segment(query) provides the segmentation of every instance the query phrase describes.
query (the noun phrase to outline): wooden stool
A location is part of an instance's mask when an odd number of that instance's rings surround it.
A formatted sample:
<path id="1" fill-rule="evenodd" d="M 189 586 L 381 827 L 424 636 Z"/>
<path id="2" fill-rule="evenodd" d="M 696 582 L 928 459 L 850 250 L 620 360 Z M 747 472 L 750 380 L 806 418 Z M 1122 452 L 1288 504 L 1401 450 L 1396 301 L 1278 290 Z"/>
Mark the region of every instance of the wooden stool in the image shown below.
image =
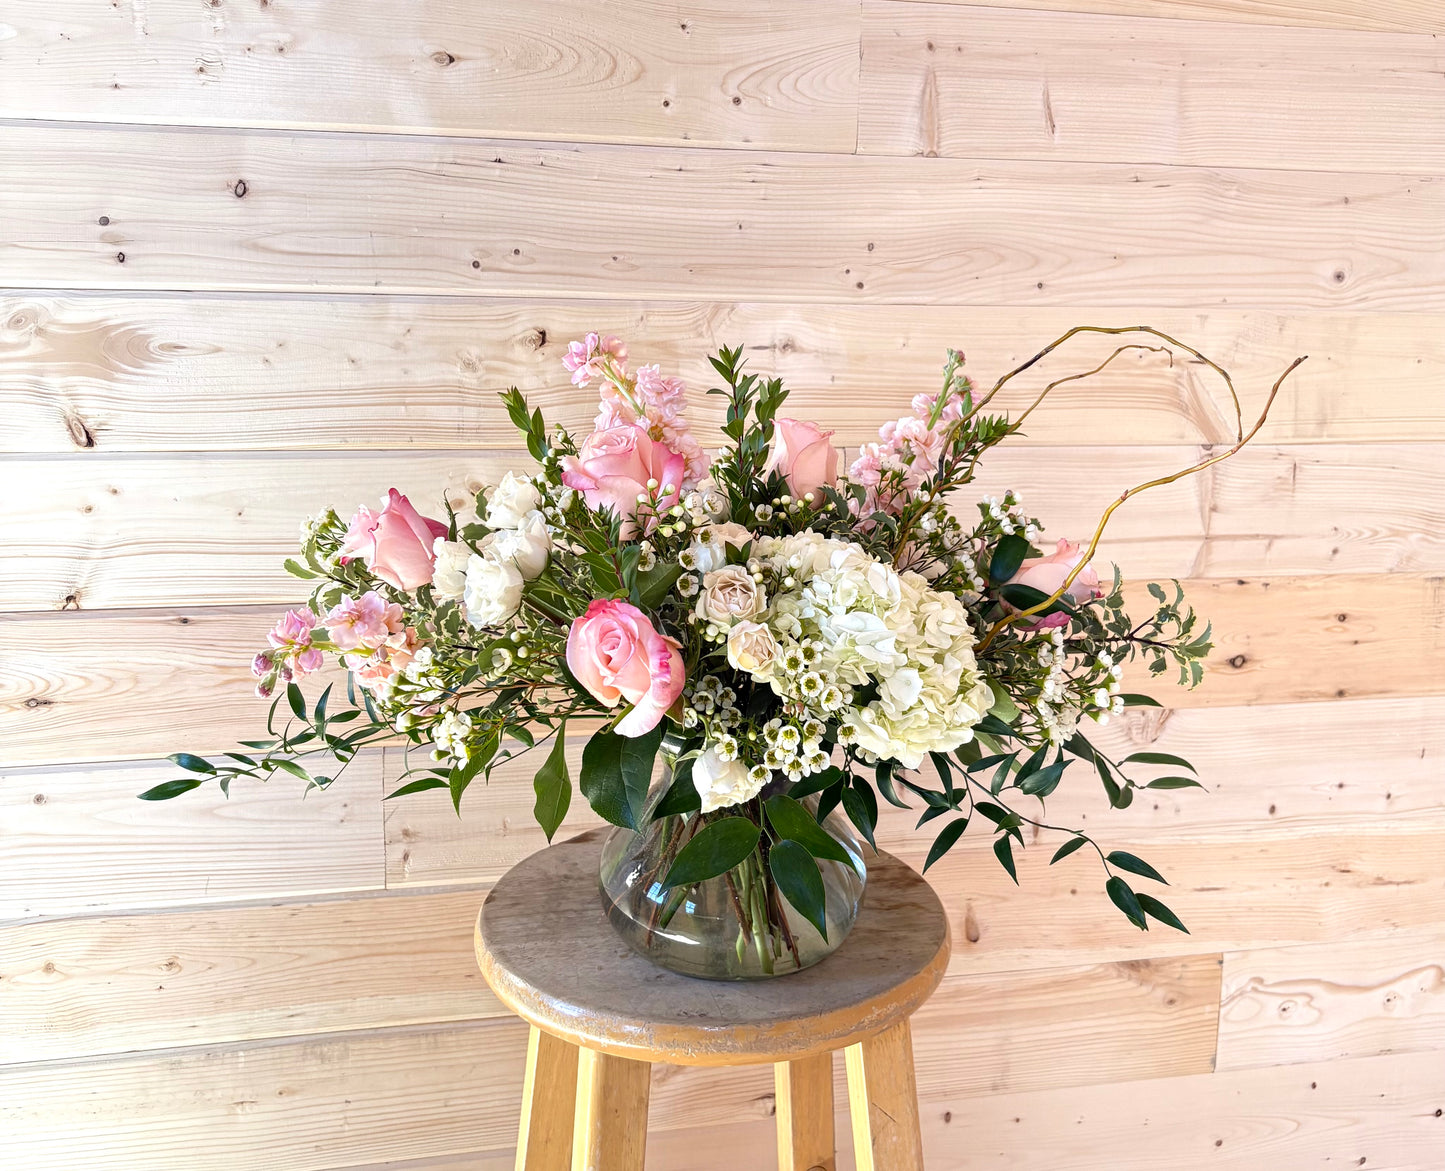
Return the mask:
<path id="1" fill-rule="evenodd" d="M 500 1000 L 532 1025 L 516 1161 L 518 1171 L 637 1171 L 644 1167 L 651 1062 L 713 1066 L 773 1063 L 780 1171 L 831 1171 L 835 1167 L 832 1051 L 844 1049 L 858 1171 L 918 1171 L 923 1167 L 909 1018 L 936 988 L 948 963 L 950 943 L 946 917 L 934 892 L 919 875 L 886 853 L 872 859 L 862 912 L 847 940 L 834 955 L 810 970 L 760 982 L 714 982 L 685 977 L 656 967 L 628 947 L 607 922 L 597 885 L 600 845 L 606 830 L 595 830 L 530 856 L 505 875 L 486 898 L 476 927 L 476 950 L 482 973 Z"/>

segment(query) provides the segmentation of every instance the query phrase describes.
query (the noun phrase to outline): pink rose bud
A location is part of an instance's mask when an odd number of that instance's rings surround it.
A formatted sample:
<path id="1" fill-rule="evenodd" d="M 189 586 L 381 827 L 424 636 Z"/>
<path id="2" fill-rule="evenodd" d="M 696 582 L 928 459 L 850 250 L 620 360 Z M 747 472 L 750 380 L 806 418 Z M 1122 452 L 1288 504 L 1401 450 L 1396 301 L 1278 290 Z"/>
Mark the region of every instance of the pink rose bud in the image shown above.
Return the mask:
<path id="1" fill-rule="evenodd" d="M 815 423 L 779 417 L 775 422 L 773 446 L 764 470 L 764 475 L 777 472 L 784 478 L 792 495 L 800 498 L 811 492 L 816 493 L 820 487 L 833 485 L 837 479 L 840 455 L 830 442 L 832 431 L 822 431 Z"/>
<path id="2" fill-rule="evenodd" d="M 362 506 L 353 517 L 341 549 L 343 563 L 358 555 L 376 576 L 396 588 L 410 592 L 431 581 L 435 563 L 434 544 L 437 538 L 447 536 L 447 526 L 439 521 L 421 516 L 404 496 L 393 487 L 379 516 Z"/>
<path id="3" fill-rule="evenodd" d="M 269 677 L 258 682 L 255 687 L 255 696 L 262 699 L 267 699 L 271 697 L 274 691 L 275 680 L 274 677 Z"/>
<path id="4" fill-rule="evenodd" d="M 636 536 L 637 526 L 632 522 L 638 510 L 638 495 L 648 494 L 647 481 L 654 480 L 658 483 L 656 510 L 660 513 L 678 502 L 686 469 L 685 457 L 653 439 L 645 428 L 635 424 L 625 424 L 591 433 L 583 443 L 577 456 L 563 458 L 562 483 L 582 494 L 589 508 L 614 512 L 624 520 L 621 536 L 626 540 Z"/>
<path id="5" fill-rule="evenodd" d="M 1055 553 L 1044 557 L 1024 560 L 1009 584 L 1027 585 L 1049 596 L 1059 589 L 1069 574 L 1082 560 L 1082 553 L 1078 545 L 1065 539 L 1059 539 Z M 1102 596 L 1097 573 L 1090 564 L 1085 564 L 1064 596 L 1074 603 L 1085 603 Z M 1070 620 L 1068 614 L 1059 613 L 1043 617 L 1038 617 L 1023 625 L 1021 629 L 1036 630 L 1066 626 Z"/>
<path id="6" fill-rule="evenodd" d="M 272 672 L 274 668 L 274 664 L 270 656 L 263 652 L 256 655 L 253 660 L 251 668 L 252 674 L 258 678 L 263 678 Z"/>
<path id="7" fill-rule="evenodd" d="M 567 666 L 586 690 L 606 706 L 614 707 L 624 700 L 635 705 L 614 727 L 621 736 L 640 737 L 653 729 L 681 695 L 685 681 L 685 669 L 677 641 L 659 633 L 641 610 L 622 600 L 593 600 L 585 614 L 572 623 L 566 646 Z"/>

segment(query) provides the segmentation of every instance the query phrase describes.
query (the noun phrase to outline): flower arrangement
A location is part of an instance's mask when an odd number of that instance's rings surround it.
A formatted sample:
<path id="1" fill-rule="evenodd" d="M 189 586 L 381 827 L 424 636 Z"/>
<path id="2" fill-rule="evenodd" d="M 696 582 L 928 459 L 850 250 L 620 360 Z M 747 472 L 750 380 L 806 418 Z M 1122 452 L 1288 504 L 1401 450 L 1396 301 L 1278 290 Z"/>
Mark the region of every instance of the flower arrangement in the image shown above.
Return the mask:
<path id="1" fill-rule="evenodd" d="M 702 882 L 727 879 L 739 956 L 750 942 L 765 970 L 797 958 L 797 924 L 829 932 L 822 863 L 855 861 L 850 832 L 872 842 L 879 802 L 922 802 L 919 826 L 934 822 L 931 866 L 973 825 L 988 829 L 997 859 L 1013 878 L 1024 826 L 1044 826 L 1041 807 L 1078 761 L 1099 778 L 1113 807 L 1126 808 L 1139 790 L 1198 786 L 1187 760 L 1148 751 L 1113 761 L 1091 743 L 1086 730 L 1152 698 L 1123 691 L 1125 672 L 1137 663 L 1196 686 L 1211 636 L 1177 588 L 1151 584 L 1153 613 L 1126 615 L 1118 570 L 1105 583 L 1091 563 L 1109 515 L 1129 496 L 1227 458 L 1250 440 L 1236 403 L 1237 443 L 1187 469 L 1123 493 L 1086 544 L 1044 542 L 1041 525 L 1014 493 L 952 508 L 986 451 L 1017 432 L 1053 388 L 1096 372 L 1139 343 L 1122 345 L 1097 368 L 1051 382 L 1016 420 L 987 409 L 1005 385 L 1076 333 L 1146 333 L 1228 375 L 1198 352 L 1150 328 L 1077 327 L 980 394 L 950 351 L 937 394 L 921 394 L 844 468 L 830 431 L 780 413 L 788 396 L 780 380 L 746 373 L 736 348 L 711 358 L 725 403 L 724 446 L 709 459 L 691 431 L 684 384 L 649 364 L 629 371 L 625 344 L 597 333 L 570 344 L 564 362 L 575 386 L 600 392 L 594 430 L 579 442 L 511 390 L 500 397 L 538 466 L 478 494 L 475 514 L 424 517 L 394 488 L 379 511 L 323 512 L 304 526 L 301 553 L 286 568 L 314 584 L 308 605 L 284 614 L 253 661 L 258 696 L 274 697 L 265 737 L 212 761 L 182 752 L 171 759 L 189 774 L 142 794 L 151 800 L 284 771 L 326 788 L 366 745 L 403 740 L 408 764 L 394 797 L 445 788 L 458 808 L 468 785 L 514 757 L 538 751 L 535 814 L 550 840 L 573 799 L 564 740 L 588 722 L 578 787 L 599 816 L 630 831 L 667 826 L 645 884 L 660 894 L 649 934 Z M 1051 860 L 1090 846 L 1103 866 L 1106 894 L 1135 927 L 1184 925 L 1164 903 L 1129 880 L 1165 881 L 1150 864 L 1071 828 Z M 333 657 L 346 670 L 346 706 L 334 703 L 331 683 L 309 704 L 300 685 Z M 658 756 L 669 766 L 649 797 Z"/>

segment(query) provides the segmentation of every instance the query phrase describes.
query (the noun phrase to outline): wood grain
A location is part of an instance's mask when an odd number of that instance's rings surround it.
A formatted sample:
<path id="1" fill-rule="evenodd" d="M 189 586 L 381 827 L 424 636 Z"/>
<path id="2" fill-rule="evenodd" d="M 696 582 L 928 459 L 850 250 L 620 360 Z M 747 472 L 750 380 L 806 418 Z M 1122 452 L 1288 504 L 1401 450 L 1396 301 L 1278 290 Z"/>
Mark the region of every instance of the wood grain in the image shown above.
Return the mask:
<path id="1" fill-rule="evenodd" d="M 648 1063 L 585 1049 L 579 1052 L 577 1080 L 577 1105 L 574 1125 L 571 1165 L 581 1171 L 643 1171 L 646 1143 L 651 1071 Z"/>
<path id="2" fill-rule="evenodd" d="M 507 1013 L 485 987 L 470 949 L 472 924 L 485 892 L 471 889 L 435 895 L 399 895 L 60 920 L 0 928 L 0 1064 L 79 1058 L 98 1055 L 506 1017 Z M 332 840 L 313 840 L 313 851 L 323 855 L 337 848 Z"/>
<path id="3" fill-rule="evenodd" d="M 443 517 L 443 497 L 460 509 L 487 483 L 495 484 L 505 470 L 536 467 L 525 454 L 462 451 L 317 455 L 302 453 L 9 458 L 6 472 L 32 488 L 0 528 L 16 556 L 0 566 L 0 611 L 102 610 L 137 607 L 298 603 L 310 591 L 282 567 L 298 548 L 298 525 L 328 504 L 344 517 L 399 486 L 422 512 Z M 1100 562 L 1117 561 L 1128 580 L 1298 574 L 1441 573 L 1445 564 L 1445 445 L 1399 444 L 1252 447 L 1205 472 L 1153 490 L 1115 513 L 1100 547 Z M 1187 468 L 1202 456 L 1197 447 L 1054 448 L 1044 455 L 1023 441 L 991 452 L 977 479 L 958 497 L 957 512 L 972 513 L 972 500 L 1013 489 L 1043 520 L 1046 537 L 1089 535 L 1104 509 L 1128 487 Z"/>
<path id="4" fill-rule="evenodd" d="M 923 1171 L 923 1156 L 910 1028 L 907 1020 L 896 1023 L 878 1035 L 848 1047 L 845 1056 L 855 1156 L 859 1171 Z"/>
<path id="5" fill-rule="evenodd" d="M 1201 23 L 1196 21 L 962 8 L 944 4 L 865 0 L 859 113 L 859 150 L 867 153 L 1150 163 L 1221 167 L 1258 167 L 1345 172 L 1370 170 L 1431 174 L 1445 166 L 1445 92 L 1438 84 L 1445 57 L 1435 36 Z M 1340 61 L 1349 61 L 1349 85 L 1340 84 Z"/>
<path id="6" fill-rule="evenodd" d="M 1445 943 L 1438 929 L 1370 942 L 1293 948 L 1268 948 L 1225 955 L 1218 1065 L 1221 1069 L 1268 1067 L 1300 1062 L 1325 1061 L 1387 1053 L 1445 1050 Z"/>
<path id="7" fill-rule="evenodd" d="M 262 786 L 237 786 L 228 802 L 213 785 L 172 802 L 142 803 L 135 794 L 183 774 L 166 761 L 71 767 L 51 765 L 21 766 L 7 748 L 9 763 L 0 773 L 0 920 L 101 913 L 381 889 L 384 880 L 378 849 L 381 833 L 379 754 L 360 756 L 337 788 L 303 797 L 304 784 L 286 776 Z"/>
<path id="8" fill-rule="evenodd" d="M 1445 33 L 1445 16 L 1431 0 L 1380 0 L 1366 4 L 1356 0 L 933 0 L 937 3 L 1008 9 L 1024 9 L 1062 13 L 1089 13 L 1158 18 L 1183 18 L 1200 21 L 1247 22 L 1253 24 L 1407 32 Z"/>
<path id="9" fill-rule="evenodd" d="M 233 749 L 237 740 L 254 738 L 264 726 L 266 704 L 251 697 L 250 661 L 276 616 L 270 611 L 187 610 L 111 615 L 85 613 L 0 617 L 0 628 L 9 640 L 0 683 L 0 722 L 11 764 L 158 756 L 183 748 L 201 753 Z M 1416 631 L 1426 653 L 1440 644 L 1442 621 L 1438 579 L 1400 575 L 1384 593 L 1370 576 L 1246 581 L 1243 585 L 1185 584 L 1217 623 L 1218 642 L 1204 686 L 1193 692 L 1170 688 L 1165 698 L 1175 707 L 1216 706 L 1343 697 L 1363 698 L 1441 693 L 1442 682 L 1428 655 L 1401 660 L 1392 652 L 1394 631 L 1402 625 Z M 1150 604 L 1140 587 L 1131 587 L 1134 608 L 1142 613 Z M 1137 666 L 1129 681 L 1148 689 L 1144 669 Z M 172 675 L 178 662 L 186 664 L 183 678 Z"/>
<path id="10" fill-rule="evenodd" d="M 834 1130 L 834 1061 L 832 1052 L 774 1065 L 774 1076 L 778 1142 L 777 1157 L 779 1171 L 836 1171 L 837 1163 Z"/>
<path id="11" fill-rule="evenodd" d="M 701 391 L 717 381 L 705 355 L 724 343 L 745 345 L 750 368 L 786 379 L 791 413 L 824 420 L 844 445 L 869 441 L 887 415 L 903 412 L 914 393 L 936 391 L 945 349 L 962 346 L 975 380 L 985 386 L 1081 321 L 1151 323 L 1221 361 L 1238 380 L 1246 411 L 1257 410 L 1270 383 L 1300 354 L 1310 359 L 1284 383 L 1263 437 L 1276 443 L 1445 441 L 1445 316 L 1436 314 L 1296 315 L 1235 311 L 1020 309 L 976 307 L 600 302 L 371 297 L 367 298 L 65 295 L 0 294 L 0 391 L 10 408 L 0 418 L 0 450 L 17 454 L 316 449 L 516 448 L 516 432 L 495 406 L 495 391 L 516 384 L 555 422 L 582 432 L 595 416 L 594 395 L 571 388 L 559 360 L 567 341 L 595 327 L 629 339 L 633 363 L 654 362 L 682 374 L 693 389 L 689 410 L 699 431 L 717 426 L 721 408 Z M 1135 353 L 1074 390 L 1060 389 L 1028 423 L 1029 443 L 1074 446 L 1220 442 L 1234 434 L 1226 390 L 1192 363 Z M 1080 337 L 1003 391 L 996 401 L 1018 413 L 1049 377 L 1095 367 L 1114 348 L 1111 340 Z"/>
<path id="12" fill-rule="evenodd" d="M 656 1 L 603 7 L 580 0 L 539 0 L 518 4 L 461 5 L 431 0 L 387 12 L 358 0 L 344 0 L 321 7 L 220 3 L 201 8 L 181 0 L 154 0 L 138 10 L 62 0 L 0 42 L 0 117 L 112 122 L 383 132 L 852 151 L 856 133 L 859 9 L 845 0 L 692 2 L 684 12 Z"/>
<path id="13" fill-rule="evenodd" d="M 712 299 L 1068 307 L 1092 311 L 1138 305 L 1142 288 L 1157 308 L 1445 310 L 1445 189 L 1423 177 L 1029 162 L 751 154 L 677 149 L 664 163 L 643 148 L 468 144 L 419 139 L 377 139 L 359 162 L 349 137 L 12 127 L 0 128 L 0 170 L 14 177 L 7 192 L 7 239 L 0 247 L 0 285 L 37 288 L 274 290 L 696 299 L 702 287 Z"/>
<path id="14" fill-rule="evenodd" d="M 517 1171 L 570 1171 L 577 1090 L 579 1052 L 576 1047 L 532 1027 L 529 1032 L 527 1061 L 515 1164 Z"/>
<path id="15" fill-rule="evenodd" d="M 953 1095 L 926 1098 L 923 1113 L 925 1155 L 929 1171 L 1135 1171 L 1198 1167 L 1221 1171 L 1258 1171 L 1262 1168 L 1382 1167 L 1404 1171 L 1425 1171 L 1435 1166 L 1445 1140 L 1440 1079 L 1441 1058 L 1438 1052 L 1213 1074 L 1025 1094 L 976 1097 Z"/>

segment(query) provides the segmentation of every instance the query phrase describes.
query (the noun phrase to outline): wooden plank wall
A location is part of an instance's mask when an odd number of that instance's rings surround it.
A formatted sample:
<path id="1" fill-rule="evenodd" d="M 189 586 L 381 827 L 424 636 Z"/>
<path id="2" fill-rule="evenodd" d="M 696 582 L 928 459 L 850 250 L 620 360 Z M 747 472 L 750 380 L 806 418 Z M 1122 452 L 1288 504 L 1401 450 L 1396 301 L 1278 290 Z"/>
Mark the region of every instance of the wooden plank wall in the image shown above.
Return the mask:
<path id="1" fill-rule="evenodd" d="M 301 515 L 328 500 L 346 508 L 394 483 L 433 508 L 520 460 L 493 391 L 516 382 L 573 427 L 592 414 L 558 364 L 567 339 L 599 327 L 705 387 L 707 347 L 735 341 L 853 445 L 934 378 L 948 344 L 989 379 L 1075 323 L 1150 323 L 1184 336 L 1238 372 L 1248 412 L 1289 358 L 1310 354 L 1251 451 L 1122 513 L 1105 550 L 1130 574 L 1187 578 L 1220 634 L 1207 685 L 1108 729 L 1108 743 L 1183 752 L 1200 763 L 1210 794 L 1164 794 L 1111 816 L 1085 782 L 1055 804 L 1166 867 L 1190 935 L 1134 931 L 1109 909 L 1082 857 L 1049 870 L 1046 841 L 1026 853 L 1017 890 L 975 843 L 930 872 L 952 914 L 957 953 L 943 989 L 917 1021 L 917 1058 L 930 1169 L 1069 1171 L 1445 1168 L 1445 88 L 1445 17 L 1437 0 L 621 0 L 415 0 L 10 0 L 0 12 L 0 943 L 0 1128 L 6 1168 L 509 1168 L 526 1033 L 485 991 L 471 961 L 470 925 L 489 882 L 541 843 L 524 774 L 496 779 L 459 820 L 433 795 L 382 806 L 397 761 L 377 752 L 319 799 L 282 783 L 154 807 L 133 801 L 175 748 L 220 749 L 255 726 L 246 659 L 296 585 L 277 570 Z M 1017 486 L 1055 530 L 1079 535 L 1121 486 L 1215 450 L 1231 434 L 1227 399 L 1197 364 L 1145 355 L 1063 395 L 985 469 L 980 491 Z M 649 1166 L 687 1171 L 772 1165 L 769 1073 L 657 1069 Z M 927 843 L 891 814 L 883 838 L 915 864 Z"/>

